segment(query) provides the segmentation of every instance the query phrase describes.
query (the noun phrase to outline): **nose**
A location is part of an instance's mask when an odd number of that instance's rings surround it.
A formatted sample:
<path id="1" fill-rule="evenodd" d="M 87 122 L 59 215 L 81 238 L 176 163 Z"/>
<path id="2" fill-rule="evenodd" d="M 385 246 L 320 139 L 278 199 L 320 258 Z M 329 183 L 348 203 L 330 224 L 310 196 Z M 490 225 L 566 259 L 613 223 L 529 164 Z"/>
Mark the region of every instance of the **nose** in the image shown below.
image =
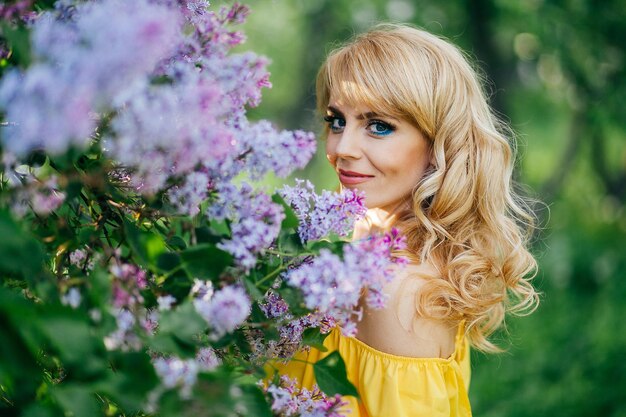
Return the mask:
<path id="1" fill-rule="evenodd" d="M 327 142 L 327 152 L 329 158 L 336 159 L 354 160 L 358 159 L 362 156 L 361 139 L 358 134 L 354 129 L 350 129 L 346 127 L 343 132 L 339 134 L 329 135 Z"/>

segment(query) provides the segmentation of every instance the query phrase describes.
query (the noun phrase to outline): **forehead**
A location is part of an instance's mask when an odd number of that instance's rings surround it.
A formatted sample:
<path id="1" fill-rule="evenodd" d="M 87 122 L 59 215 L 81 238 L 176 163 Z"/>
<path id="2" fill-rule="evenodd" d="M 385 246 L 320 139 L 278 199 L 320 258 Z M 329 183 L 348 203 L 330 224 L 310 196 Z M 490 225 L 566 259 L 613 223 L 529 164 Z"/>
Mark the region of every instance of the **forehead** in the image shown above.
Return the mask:
<path id="1" fill-rule="evenodd" d="M 333 107 L 343 111 L 353 111 L 356 113 L 365 113 L 370 112 L 397 117 L 401 116 L 403 112 L 392 103 L 389 99 L 384 97 L 380 94 L 375 94 L 371 89 L 352 81 L 344 81 L 334 85 L 329 92 L 329 101 L 326 107 Z"/>

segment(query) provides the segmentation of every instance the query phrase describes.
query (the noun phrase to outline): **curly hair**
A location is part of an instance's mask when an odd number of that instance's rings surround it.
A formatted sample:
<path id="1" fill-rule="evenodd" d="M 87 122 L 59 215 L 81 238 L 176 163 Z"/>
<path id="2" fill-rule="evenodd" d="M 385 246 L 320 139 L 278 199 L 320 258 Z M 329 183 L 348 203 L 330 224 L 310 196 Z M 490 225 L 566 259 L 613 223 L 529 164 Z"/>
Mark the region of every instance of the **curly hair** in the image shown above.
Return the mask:
<path id="1" fill-rule="evenodd" d="M 538 304 L 538 294 L 530 283 L 537 270 L 537 263 L 527 248 L 535 218 L 526 201 L 515 192 L 512 177 L 515 154 L 513 133 L 496 116 L 488 104 L 481 79 L 460 50 L 445 40 L 422 30 L 404 25 L 387 24 L 377 26 L 330 53 L 319 71 L 317 79 L 317 110 L 325 114 L 331 92 L 347 103 L 364 105 L 375 111 L 409 121 L 429 139 L 434 165 L 413 189 L 406 211 L 397 215 L 395 225 L 407 236 L 407 255 L 412 262 L 432 265 L 437 276 L 428 278 L 416 298 L 416 313 L 426 317 L 457 322 L 465 319 L 468 338 L 473 346 L 484 351 L 500 350 L 488 337 L 503 324 L 506 311 L 521 314 L 532 312 Z"/>

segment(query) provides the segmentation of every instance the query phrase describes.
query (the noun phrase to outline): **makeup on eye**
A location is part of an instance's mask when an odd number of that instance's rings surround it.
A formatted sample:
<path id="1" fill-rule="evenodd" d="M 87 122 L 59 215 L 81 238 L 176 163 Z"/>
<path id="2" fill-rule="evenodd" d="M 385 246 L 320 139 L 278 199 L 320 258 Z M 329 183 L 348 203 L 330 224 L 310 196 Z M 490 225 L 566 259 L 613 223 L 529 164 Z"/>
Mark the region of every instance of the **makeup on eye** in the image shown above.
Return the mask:
<path id="1" fill-rule="evenodd" d="M 396 130 L 396 126 L 392 123 L 377 119 L 376 117 L 380 117 L 379 115 L 373 112 L 366 112 L 355 117 L 356 120 L 365 120 L 366 122 L 365 128 L 372 135 L 381 137 L 386 136 L 392 133 Z M 346 125 L 346 120 L 342 113 L 337 109 L 329 107 L 329 113 L 324 117 L 324 121 L 328 124 L 332 133 L 341 133 Z"/>
<path id="2" fill-rule="evenodd" d="M 345 127 L 346 123 L 344 118 L 333 115 L 328 115 L 324 117 L 324 121 L 329 124 L 329 129 L 334 133 L 340 133 L 343 128 Z"/>
<path id="3" fill-rule="evenodd" d="M 396 127 L 390 123 L 379 120 L 369 120 L 367 126 L 367 130 L 372 134 L 376 136 L 386 136 L 392 133 L 396 130 Z"/>

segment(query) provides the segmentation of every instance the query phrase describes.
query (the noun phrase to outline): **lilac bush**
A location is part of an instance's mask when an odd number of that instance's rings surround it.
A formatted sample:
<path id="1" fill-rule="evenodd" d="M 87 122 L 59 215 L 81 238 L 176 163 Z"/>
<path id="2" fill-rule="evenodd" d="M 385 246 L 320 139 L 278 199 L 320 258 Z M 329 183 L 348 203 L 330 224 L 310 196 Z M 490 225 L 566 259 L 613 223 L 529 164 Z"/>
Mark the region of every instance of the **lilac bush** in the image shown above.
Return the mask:
<path id="1" fill-rule="evenodd" d="M 10 64 L 0 72 L 0 274 L 0 336 L 7 347 L 0 352 L 0 409 L 16 415 L 192 415 L 279 415 L 340 416 L 344 391 L 296 390 L 293 381 L 268 378 L 263 367 L 275 359 L 284 359 L 319 342 L 335 326 L 352 336 L 360 297 L 373 307 L 384 306 L 383 287 L 401 260 L 395 256 L 403 241 L 397 234 L 348 243 L 355 221 L 364 215 L 363 195 L 351 190 L 316 193 L 310 183 L 299 180 L 275 193 L 252 184 L 270 173 L 285 179 L 307 164 L 315 152 L 315 137 L 309 132 L 280 130 L 267 121 L 250 122 L 246 111 L 260 102 L 262 89 L 270 87 L 267 59 L 250 52 L 232 52 L 246 37 L 232 27 L 243 22 L 249 10 L 240 3 L 214 10 L 202 0 L 59 0 L 49 10 L 33 9 L 33 2 L 23 1 L 0 7 L 4 25 L 24 34 L 22 39 L 0 37 L 0 48 Z M 339 366 L 324 373 L 344 387 L 349 385 Z"/>

